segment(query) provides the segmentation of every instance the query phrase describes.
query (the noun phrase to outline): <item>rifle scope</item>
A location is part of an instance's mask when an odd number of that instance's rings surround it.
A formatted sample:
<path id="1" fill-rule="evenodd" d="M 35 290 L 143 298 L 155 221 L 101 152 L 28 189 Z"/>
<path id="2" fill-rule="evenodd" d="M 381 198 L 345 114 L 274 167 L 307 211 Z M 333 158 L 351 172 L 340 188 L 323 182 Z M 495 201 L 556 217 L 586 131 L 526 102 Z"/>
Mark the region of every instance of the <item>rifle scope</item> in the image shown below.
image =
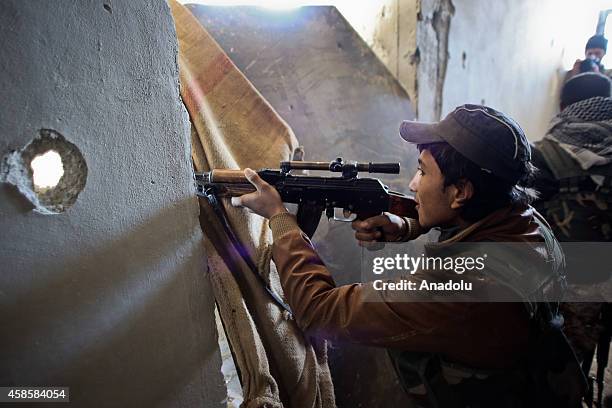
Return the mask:
<path id="1" fill-rule="evenodd" d="M 280 168 L 283 173 L 287 173 L 292 170 L 320 170 L 334 172 L 341 172 L 346 177 L 353 177 L 359 172 L 395 174 L 400 174 L 400 163 L 359 163 L 355 162 L 351 163 L 346 163 L 342 161 L 342 158 L 338 158 L 334 161 L 330 162 L 298 161 L 284 161 L 280 163 Z"/>

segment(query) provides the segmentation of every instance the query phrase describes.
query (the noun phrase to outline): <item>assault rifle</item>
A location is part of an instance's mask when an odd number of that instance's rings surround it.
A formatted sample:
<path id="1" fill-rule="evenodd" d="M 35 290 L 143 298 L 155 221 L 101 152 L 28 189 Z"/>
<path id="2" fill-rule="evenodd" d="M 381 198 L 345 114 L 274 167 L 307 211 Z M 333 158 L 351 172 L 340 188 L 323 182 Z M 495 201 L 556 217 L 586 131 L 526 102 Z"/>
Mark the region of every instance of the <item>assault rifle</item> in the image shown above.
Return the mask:
<path id="1" fill-rule="evenodd" d="M 334 215 L 334 210 L 338 208 L 343 210 L 347 219 L 352 212 L 358 219 L 366 219 L 386 211 L 399 215 L 417 219 L 416 204 L 413 199 L 405 195 L 391 191 L 378 179 L 357 177 L 359 172 L 399 174 L 399 163 L 346 163 L 339 158 L 331 162 L 285 161 L 280 163 L 280 169 L 262 169 L 257 172 L 262 179 L 277 189 L 283 202 L 298 204 L 297 219 L 301 229 L 310 237 L 314 234 L 323 212 L 331 219 Z M 257 267 L 231 227 L 219 198 L 224 197 L 240 196 L 257 190 L 247 179 L 242 170 L 215 169 L 209 172 L 196 173 L 197 194 L 208 202 L 220 222 L 227 239 L 268 293 L 276 304 L 290 313 L 290 308 L 268 285 L 259 273 Z M 321 170 L 343 174 L 339 177 L 321 177 L 305 175 L 291 174 L 292 170 Z M 237 282 L 242 282 L 242 277 L 234 274 Z"/>
<path id="2" fill-rule="evenodd" d="M 352 221 L 348 218 L 353 214 L 359 219 L 365 219 L 386 212 L 417 219 L 416 202 L 409 196 L 392 191 L 377 178 L 358 178 L 358 172 L 399 174 L 400 168 L 399 163 L 346 163 L 339 158 L 331 162 L 287 161 L 280 162 L 280 169 L 262 169 L 257 172 L 261 178 L 274 187 L 279 193 L 283 202 L 298 204 L 297 219 L 302 230 L 310 237 L 314 234 L 323 212 L 330 218 L 343 221 Z M 238 196 L 255 191 L 255 187 L 249 183 L 242 170 L 215 169 L 209 172 L 195 174 L 198 196 L 207 198 L 211 203 L 217 202 L 217 198 Z M 291 170 L 321 170 L 342 174 L 338 177 L 326 177 L 292 174 Z M 345 220 L 334 217 L 335 209 L 343 209 Z"/>

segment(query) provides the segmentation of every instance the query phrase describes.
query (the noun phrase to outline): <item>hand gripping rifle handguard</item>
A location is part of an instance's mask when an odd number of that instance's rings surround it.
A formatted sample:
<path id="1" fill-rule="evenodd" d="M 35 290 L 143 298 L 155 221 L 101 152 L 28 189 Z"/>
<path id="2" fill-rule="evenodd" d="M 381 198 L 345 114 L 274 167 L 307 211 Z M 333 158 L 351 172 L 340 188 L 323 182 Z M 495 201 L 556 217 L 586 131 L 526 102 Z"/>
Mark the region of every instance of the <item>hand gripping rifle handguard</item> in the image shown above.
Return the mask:
<path id="1" fill-rule="evenodd" d="M 331 162 L 286 161 L 280 163 L 280 169 L 262 169 L 257 172 L 260 177 L 276 189 L 285 203 L 293 203 L 298 205 L 297 220 L 301 229 L 311 238 L 324 211 L 329 219 L 333 217 L 335 209 L 342 209 L 346 218 L 355 213 L 357 219 L 366 219 L 387 212 L 406 217 L 417 219 L 416 203 L 411 197 L 392 191 L 377 178 L 358 178 L 359 172 L 397 174 L 400 170 L 399 163 L 346 163 L 339 158 Z M 255 187 L 249 183 L 242 170 L 215 169 L 209 172 L 195 174 L 198 195 L 210 200 L 225 197 L 239 196 L 255 191 Z M 326 177 L 291 174 L 291 170 L 321 170 L 342 174 L 338 177 Z"/>

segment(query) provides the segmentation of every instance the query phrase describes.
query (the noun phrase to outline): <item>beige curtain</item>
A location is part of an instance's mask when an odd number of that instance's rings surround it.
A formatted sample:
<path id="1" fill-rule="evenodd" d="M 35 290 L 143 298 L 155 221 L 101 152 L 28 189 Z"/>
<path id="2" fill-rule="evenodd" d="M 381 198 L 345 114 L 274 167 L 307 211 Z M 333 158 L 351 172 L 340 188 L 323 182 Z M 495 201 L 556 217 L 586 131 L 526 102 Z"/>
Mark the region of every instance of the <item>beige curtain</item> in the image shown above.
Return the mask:
<path id="1" fill-rule="evenodd" d="M 219 222 L 206 201 L 201 200 L 201 223 L 205 235 L 210 277 L 220 313 L 242 380 L 245 407 L 335 407 L 333 391 L 324 342 L 306 337 L 283 309 L 276 305 L 244 261 L 226 240 Z M 189 11 L 174 0 L 169 0 L 176 27 L 179 46 L 179 63 L 182 97 L 192 121 L 192 156 L 196 171 L 206 171 L 215 168 L 278 168 L 279 162 L 290 158 L 292 152 L 297 146 L 297 140 L 288 126 L 234 65 L 223 51 Z M 270 261 L 270 248 L 271 236 L 266 221 L 241 209 L 236 209 L 224 202 L 231 226 L 262 275 L 275 292 L 282 295 L 277 273 Z"/>

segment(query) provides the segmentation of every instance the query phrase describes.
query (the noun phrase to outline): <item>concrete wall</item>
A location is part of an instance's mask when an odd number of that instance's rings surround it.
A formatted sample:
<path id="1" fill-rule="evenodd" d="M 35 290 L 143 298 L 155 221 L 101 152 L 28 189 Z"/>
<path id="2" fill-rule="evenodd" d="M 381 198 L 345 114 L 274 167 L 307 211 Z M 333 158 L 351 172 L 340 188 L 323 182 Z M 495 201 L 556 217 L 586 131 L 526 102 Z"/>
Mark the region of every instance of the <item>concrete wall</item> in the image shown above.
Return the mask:
<path id="1" fill-rule="evenodd" d="M 545 134 L 549 121 L 558 110 L 558 97 L 565 71 L 570 68 L 576 58 L 584 57 L 584 45 L 589 37 L 595 33 L 598 10 L 605 8 L 597 1 L 589 2 L 546 0 L 537 2 L 526 0 L 497 2 L 454 0 L 456 12 L 450 25 L 448 66 L 441 111 L 445 114 L 464 102 L 482 103 L 495 107 L 511 115 L 522 125 L 530 139 L 539 139 Z"/>
<path id="2" fill-rule="evenodd" d="M 26 158 L 23 148 L 41 135 L 40 129 L 51 129 L 78 148 L 87 165 L 85 186 L 72 206 L 56 216 L 32 212 L 33 205 L 10 184 L 0 184 L 0 386 L 70 386 L 72 406 L 115 406 L 220 407 L 225 396 L 214 319 L 214 302 L 206 274 L 190 159 L 189 122 L 178 93 L 177 45 L 170 10 L 163 0 L 86 1 L 4 0 L 0 5 L 0 157 Z M 29 177 L 28 162 L 18 175 Z M 4 161 L 2 175 L 6 176 L 11 164 Z M 64 170 L 79 173 L 82 181 L 84 168 Z M 71 159 L 63 156 L 68 167 Z"/>
<path id="3" fill-rule="evenodd" d="M 334 2 L 341 13 L 366 42 L 391 73 L 397 78 L 406 91 L 416 111 L 417 91 L 417 69 L 420 59 L 420 54 L 417 50 L 417 24 L 418 8 L 420 4 L 418 0 L 385 0 L 362 2 L 357 8 L 353 2 L 339 0 Z"/>
<path id="4" fill-rule="evenodd" d="M 598 11 L 607 8 L 604 0 L 583 1 L 573 0 L 544 0 L 540 1 L 520 0 L 488 1 L 482 0 L 382 0 L 368 4 L 370 11 L 363 13 L 358 8 L 339 5 L 341 11 L 405 88 L 415 104 L 418 118 L 425 121 L 437 120 L 458 105 L 465 103 L 483 103 L 509 113 L 523 126 L 531 139 L 539 139 L 545 131 L 552 116 L 557 110 L 558 93 L 565 70 L 571 67 L 575 59 L 583 56 L 585 40 L 595 33 Z"/>

